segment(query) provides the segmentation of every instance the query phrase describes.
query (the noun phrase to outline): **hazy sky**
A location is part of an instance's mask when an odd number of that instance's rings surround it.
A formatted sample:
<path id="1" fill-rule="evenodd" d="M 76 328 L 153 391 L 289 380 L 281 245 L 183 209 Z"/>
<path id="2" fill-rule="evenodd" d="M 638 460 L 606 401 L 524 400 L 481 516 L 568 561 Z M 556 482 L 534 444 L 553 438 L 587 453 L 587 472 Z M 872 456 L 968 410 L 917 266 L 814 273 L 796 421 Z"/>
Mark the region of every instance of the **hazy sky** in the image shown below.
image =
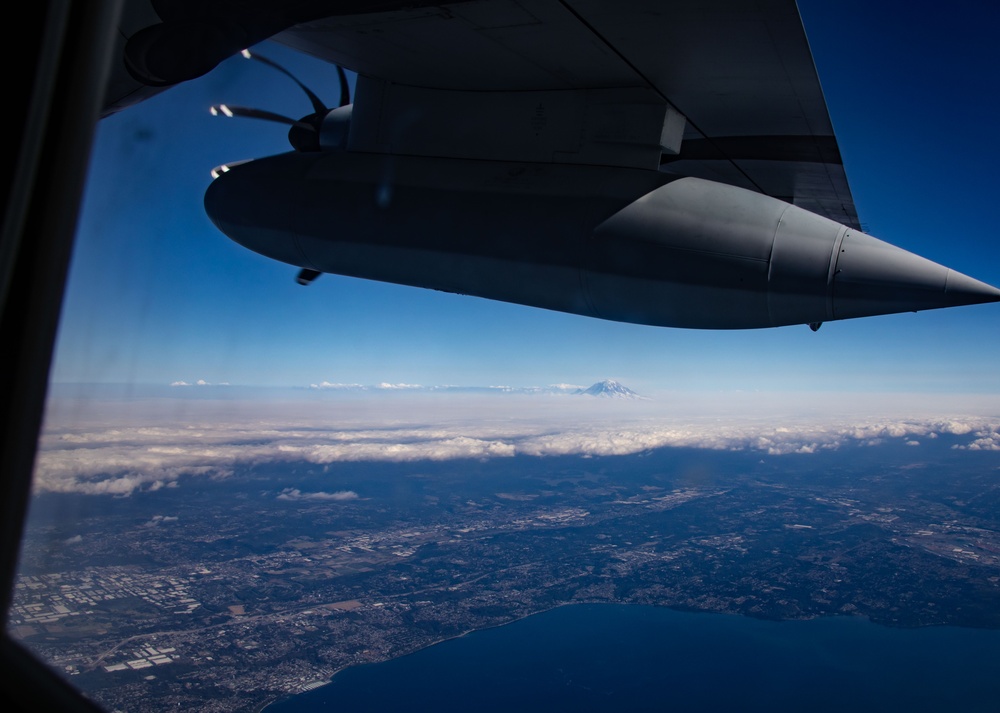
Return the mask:
<path id="1" fill-rule="evenodd" d="M 183 486 L 189 477 L 227 478 L 258 464 L 304 463 L 319 466 L 358 461 L 391 462 L 508 459 L 518 456 L 627 456 L 665 447 L 758 452 L 762 458 L 791 454 L 810 454 L 850 446 L 907 445 L 913 465 L 923 462 L 927 445 L 943 436 L 958 450 L 1000 451 L 1000 427 L 995 398 L 931 395 L 895 396 L 891 399 L 858 399 L 852 395 L 825 394 L 823 398 L 769 394 L 717 394 L 708 398 L 677 392 L 642 401 L 611 401 L 571 394 L 448 394 L 401 390 L 360 393 L 309 390 L 266 400 L 223 393 L 240 387 L 210 387 L 181 393 L 164 387 L 171 396 L 118 399 L 53 399 L 40 445 L 34 481 L 35 493 L 55 492 L 122 496 Z"/>
<path id="2" fill-rule="evenodd" d="M 288 150 L 285 127 L 272 123 L 211 117 L 207 107 L 220 102 L 257 107 L 295 116 L 310 112 L 308 100 L 288 78 L 260 64 L 235 57 L 201 80 L 176 88 L 100 123 L 52 376 L 55 382 L 194 383 L 301 386 L 322 382 L 493 385 L 589 384 L 610 376 L 645 394 L 676 391 L 856 391 L 1000 394 L 1000 304 L 828 323 L 815 334 L 804 326 L 755 331 L 703 332 L 626 325 L 466 297 L 324 274 L 308 289 L 294 284 L 295 269 L 252 253 L 221 234 L 205 216 L 201 201 L 214 165 Z M 800 4 L 861 221 L 871 234 L 994 285 L 1000 285 L 1000 244 L 996 216 L 1000 134 L 996 129 L 1000 92 L 995 40 L 1000 11 L 982 2 L 934 3 L 809 0 Z M 337 98 L 336 74 L 331 68 L 275 45 L 257 49 L 287 66 L 331 104 Z"/>

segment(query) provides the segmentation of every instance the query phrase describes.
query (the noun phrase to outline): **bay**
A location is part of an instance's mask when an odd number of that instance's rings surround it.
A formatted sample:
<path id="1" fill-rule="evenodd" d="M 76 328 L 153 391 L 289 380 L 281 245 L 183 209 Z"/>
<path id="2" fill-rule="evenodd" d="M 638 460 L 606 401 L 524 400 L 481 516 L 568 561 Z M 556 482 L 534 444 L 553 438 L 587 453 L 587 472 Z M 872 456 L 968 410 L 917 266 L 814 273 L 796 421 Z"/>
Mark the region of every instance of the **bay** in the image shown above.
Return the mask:
<path id="1" fill-rule="evenodd" d="M 834 617 L 803 621 L 765 621 L 734 615 L 682 612 L 658 607 L 604 604 L 567 605 L 493 629 L 475 632 L 387 662 L 349 668 L 339 673 L 326 685 L 268 706 L 265 713 L 358 713 L 376 711 L 431 710 L 438 712 L 577 711 L 581 712 L 780 711 L 951 711 L 995 713 L 1000 710 L 1000 631 L 959 627 L 889 628 L 858 617 Z"/>

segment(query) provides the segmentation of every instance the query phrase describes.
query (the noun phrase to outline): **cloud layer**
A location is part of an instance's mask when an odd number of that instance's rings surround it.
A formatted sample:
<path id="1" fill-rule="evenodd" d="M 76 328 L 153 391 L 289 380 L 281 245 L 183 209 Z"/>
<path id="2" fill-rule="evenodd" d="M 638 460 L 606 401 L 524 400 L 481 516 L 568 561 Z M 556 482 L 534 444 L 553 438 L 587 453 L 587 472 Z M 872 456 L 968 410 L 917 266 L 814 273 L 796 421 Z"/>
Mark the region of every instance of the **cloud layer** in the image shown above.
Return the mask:
<path id="1" fill-rule="evenodd" d="M 894 439 L 915 447 L 944 433 L 965 438 L 955 447 L 978 451 L 1000 451 L 1000 418 L 983 416 L 901 418 L 877 417 L 684 416 L 645 406 L 583 409 L 541 408 L 538 398 L 526 397 L 502 411 L 493 400 L 448 401 L 449 409 L 436 402 L 382 403 L 379 411 L 369 404 L 354 404 L 350 413 L 321 404 L 266 405 L 245 403 L 212 413 L 210 404 L 190 404 L 182 418 L 126 403 L 102 404 L 100 414 L 54 409 L 40 441 L 34 483 L 35 493 L 53 492 L 118 495 L 178 486 L 185 477 L 227 478 L 243 467 L 259 464 L 296 463 L 326 464 L 355 461 L 405 462 L 429 460 L 510 458 L 514 456 L 627 455 L 664 447 L 759 451 L 766 455 L 808 454 L 849 445 L 875 445 Z M 355 492 L 303 492 L 288 489 L 278 496 L 285 500 L 346 500 L 358 497 Z M 243 414 L 263 415 L 258 421 Z"/>

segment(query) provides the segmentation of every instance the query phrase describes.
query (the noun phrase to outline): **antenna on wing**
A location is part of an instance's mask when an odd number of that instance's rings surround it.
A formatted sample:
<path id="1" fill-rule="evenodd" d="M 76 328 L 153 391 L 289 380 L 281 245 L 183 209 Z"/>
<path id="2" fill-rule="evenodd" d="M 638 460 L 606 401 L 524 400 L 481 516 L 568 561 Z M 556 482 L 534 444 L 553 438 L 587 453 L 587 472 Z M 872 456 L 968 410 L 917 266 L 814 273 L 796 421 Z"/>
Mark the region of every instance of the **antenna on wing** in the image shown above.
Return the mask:
<path id="1" fill-rule="evenodd" d="M 242 117 L 259 119 L 290 125 L 288 137 L 293 148 L 298 151 L 320 151 L 320 135 L 324 119 L 334 108 L 328 108 L 318 96 L 288 70 L 272 60 L 244 49 L 241 53 L 243 57 L 263 63 L 281 72 L 290 78 L 307 94 L 314 112 L 298 120 L 265 110 L 222 104 L 210 107 L 210 111 L 214 116 Z M 350 91 L 346 75 L 342 67 L 335 65 L 340 85 L 339 107 L 350 105 Z"/>

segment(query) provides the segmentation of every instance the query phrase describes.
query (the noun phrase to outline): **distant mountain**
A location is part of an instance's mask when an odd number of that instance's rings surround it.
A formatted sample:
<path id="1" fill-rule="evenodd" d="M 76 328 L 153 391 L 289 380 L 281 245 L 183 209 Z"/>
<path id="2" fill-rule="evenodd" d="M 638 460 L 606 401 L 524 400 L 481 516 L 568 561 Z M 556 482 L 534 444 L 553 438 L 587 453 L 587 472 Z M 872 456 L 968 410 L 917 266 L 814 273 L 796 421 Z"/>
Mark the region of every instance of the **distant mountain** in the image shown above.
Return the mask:
<path id="1" fill-rule="evenodd" d="M 645 398 L 622 384 L 614 380 L 608 379 L 596 383 L 586 389 L 580 389 L 576 393 L 582 395 L 586 395 L 603 398 L 625 399 L 644 400 Z"/>

